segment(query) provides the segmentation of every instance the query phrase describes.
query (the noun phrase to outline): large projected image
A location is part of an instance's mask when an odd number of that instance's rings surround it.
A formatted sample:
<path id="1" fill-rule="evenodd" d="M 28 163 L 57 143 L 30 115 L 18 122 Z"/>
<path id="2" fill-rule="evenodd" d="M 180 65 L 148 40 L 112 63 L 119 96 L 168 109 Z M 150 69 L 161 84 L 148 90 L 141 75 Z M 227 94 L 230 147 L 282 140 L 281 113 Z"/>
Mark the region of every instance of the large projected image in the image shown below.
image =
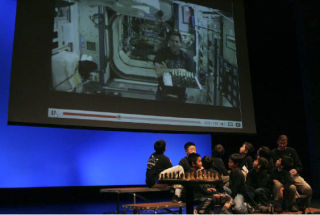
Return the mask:
<path id="1" fill-rule="evenodd" d="M 191 132 L 236 132 L 255 133 L 255 128 L 244 20 L 243 0 L 218 0 L 203 2 L 196 0 L 120 0 L 33 0 L 29 2 L 20 0 L 18 4 L 14 46 L 9 107 L 9 123 L 29 123 L 64 126 L 98 127 L 122 129 Z"/>
<path id="2" fill-rule="evenodd" d="M 85 94 L 94 94 L 125 98 L 176 102 L 238 108 L 240 107 L 239 78 L 236 52 L 236 43 L 233 17 L 230 12 L 175 0 L 124 0 L 120 1 L 114 0 L 69 0 L 65 1 L 57 0 L 56 4 L 54 22 L 54 33 L 52 55 L 52 90 L 57 91 Z"/>

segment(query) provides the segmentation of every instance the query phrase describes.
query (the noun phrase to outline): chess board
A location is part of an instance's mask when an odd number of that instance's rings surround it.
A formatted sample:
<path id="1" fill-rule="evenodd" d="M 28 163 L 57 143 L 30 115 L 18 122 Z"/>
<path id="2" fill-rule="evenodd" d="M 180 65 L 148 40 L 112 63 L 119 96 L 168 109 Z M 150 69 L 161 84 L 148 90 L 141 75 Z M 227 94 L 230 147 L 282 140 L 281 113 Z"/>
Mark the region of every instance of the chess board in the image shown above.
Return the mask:
<path id="1" fill-rule="evenodd" d="M 183 174 L 179 175 L 178 173 L 161 174 L 159 178 L 159 182 L 161 183 L 168 184 L 196 184 L 215 183 L 220 181 L 221 179 L 218 175 L 217 173 L 212 172 L 204 170 L 205 171 L 190 172 Z"/>

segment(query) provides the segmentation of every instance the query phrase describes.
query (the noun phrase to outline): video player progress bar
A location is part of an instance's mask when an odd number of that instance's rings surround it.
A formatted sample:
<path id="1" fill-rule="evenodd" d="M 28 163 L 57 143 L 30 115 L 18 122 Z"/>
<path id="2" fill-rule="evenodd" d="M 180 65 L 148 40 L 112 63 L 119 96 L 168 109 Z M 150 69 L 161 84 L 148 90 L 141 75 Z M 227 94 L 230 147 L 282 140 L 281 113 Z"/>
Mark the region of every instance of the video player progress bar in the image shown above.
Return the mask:
<path id="1" fill-rule="evenodd" d="M 83 120 L 108 121 L 113 122 L 143 123 L 146 124 L 162 124 L 166 125 L 187 126 L 208 127 L 229 128 L 233 128 L 242 129 L 242 122 L 240 121 L 217 120 L 201 119 L 191 118 L 171 117 L 148 115 L 127 114 L 121 113 L 101 112 L 66 109 L 48 108 L 48 117 L 51 118 L 74 119 Z"/>

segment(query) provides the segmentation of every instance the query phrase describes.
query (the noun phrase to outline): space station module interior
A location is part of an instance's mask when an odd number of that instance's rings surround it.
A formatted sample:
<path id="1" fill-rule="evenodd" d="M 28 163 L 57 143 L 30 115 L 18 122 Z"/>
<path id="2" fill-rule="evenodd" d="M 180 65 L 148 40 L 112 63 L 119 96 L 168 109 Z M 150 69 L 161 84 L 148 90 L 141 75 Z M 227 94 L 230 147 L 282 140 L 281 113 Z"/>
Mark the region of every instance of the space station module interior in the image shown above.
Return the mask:
<path id="1" fill-rule="evenodd" d="M 160 82 L 166 83 L 166 87 L 174 89 L 167 95 L 172 100 L 179 99 L 174 90 L 183 91 L 183 102 L 188 103 L 239 108 L 240 102 L 238 65 L 236 55 L 236 45 L 234 29 L 234 21 L 231 13 L 181 1 L 170 0 L 56 0 L 54 24 L 54 33 L 52 55 L 52 89 L 56 91 L 73 92 L 88 94 L 101 94 L 129 98 L 149 100 L 158 100 Z M 166 47 L 168 34 L 174 31 L 180 33 L 182 39 L 180 49 L 184 53 L 189 56 L 194 66 L 193 71 L 188 71 L 184 68 L 169 69 L 159 78 L 156 73 L 156 65 L 154 61 L 160 49 Z"/>

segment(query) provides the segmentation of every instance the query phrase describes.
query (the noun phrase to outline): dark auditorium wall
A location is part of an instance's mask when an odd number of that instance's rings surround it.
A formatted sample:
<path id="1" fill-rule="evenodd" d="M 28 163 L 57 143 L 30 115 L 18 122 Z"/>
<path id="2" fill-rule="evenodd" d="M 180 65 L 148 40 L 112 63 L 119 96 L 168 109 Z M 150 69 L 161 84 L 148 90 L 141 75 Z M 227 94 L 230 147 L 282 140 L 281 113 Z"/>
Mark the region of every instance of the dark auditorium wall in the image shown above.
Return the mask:
<path id="1" fill-rule="evenodd" d="M 249 54 L 257 131 L 257 135 L 213 135 L 213 144 L 220 143 L 226 145 L 227 155 L 238 149 L 244 140 L 252 141 L 257 148 L 263 144 L 272 148 L 276 147 L 276 140 L 279 134 L 284 133 L 289 136 L 289 146 L 296 148 L 304 166 L 303 176 L 312 186 L 314 190 L 314 196 L 319 195 L 319 157 L 320 123 L 320 102 L 319 98 L 320 86 L 318 77 L 320 56 L 319 51 L 320 46 L 319 39 L 319 4 L 314 1 L 298 1 L 293 0 L 271 1 L 264 0 L 258 1 L 246 1 L 247 38 L 248 37 Z"/>
<path id="2" fill-rule="evenodd" d="M 313 156 L 312 157 L 311 164 L 316 163 L 318 164 L 317 168 L 312 169 L 313 176 L 312 176 L 318 189 L 318 196 L 319 194 L 320 170 L 319 166 L 320 148 L 320 84 L 320 77 L 319 73 L 320 69 L 320 61 L 319 63 L 320 55 L 319 51 L 320 49 L 320 18 L 319 14 L 320 6 L 320 1 L 310 0 L 308 1 L 299 1 L 298 8 L 299 14 L 301 18 L 301 22 L 298 26 L 300 32 L 304 32 L 300 34 L 302 46 L 306 49 L 302 50 L 301 56 L 303 65 L 302 66 L 302 71 L 305 75 L 305 86 L 306 105 L 307 109 L 306 114 L 308 118 L 309 141 L 311 146 L 314 150 L 310 150 Z"/>

